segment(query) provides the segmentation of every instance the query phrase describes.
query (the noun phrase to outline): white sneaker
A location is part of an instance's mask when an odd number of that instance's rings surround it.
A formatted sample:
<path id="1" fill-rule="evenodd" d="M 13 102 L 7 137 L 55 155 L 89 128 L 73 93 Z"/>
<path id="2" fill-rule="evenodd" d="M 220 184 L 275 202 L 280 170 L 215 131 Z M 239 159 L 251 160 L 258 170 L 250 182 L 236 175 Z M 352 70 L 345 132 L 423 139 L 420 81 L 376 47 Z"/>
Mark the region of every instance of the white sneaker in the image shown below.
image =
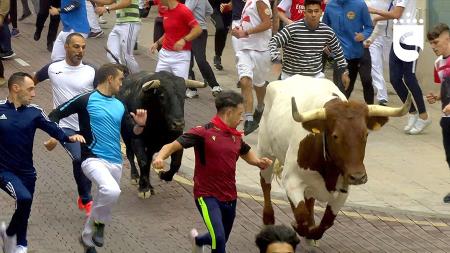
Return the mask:
<path id="1" fill-rule="evenodd" d="M 192 90 L 188 88 L 187 90 L 186 88 L 186 96 L 187 98 L 191 98 L 191 99 L 199 96 L 198 93 L 198 91 L 196 90 Z"/>
<path id="2" fill-rule="evenodd" d="M 99 24 L 105 24 L 108 22 L 102 17 L 104 16 L 99 16 L 98 19 Z"/>
<path id="3" fill-rule="evenodd" d="M 198 232 L 195 228 L 190 231 L 189 236 L 190 239 L 192 244 L 192 253 L 203 253 L 203 246 L 200 246 L 196 245 L 196 237 L 198 236 Z"/>
<path id="4" fill-rule="evenodd" d="M 4 222 L 2 222 L 0 226 L 0 237 L 2 238 L 3 242 L 3 252 L 6 253 L 15 253 L 16 249 L 16 235 L 12 236 L 7 236 L 6 231 L 6 226 Z"/>
<path id="5" fill-rule="evenodd" d="M 431 120 L 429 116 L 426 120 L 425 120 L 419 118 L 416 122 L 412 128 L 409 132 L 409 134 L 414 135 L 416 135 L 422 132 L 426 127 L 430 125 L 432 121 Z"/>
<path id="6" fill-rule="evenodd" d="M 408 114 L 408 122 L 406 126 L 404 127 L 404 131 L 405 133 L 409 133 L 409 132 L 414 126 L 416 122 L 419 117 L 418 118 L 418 114 Z"/>
<path id="7" fill-rule="evenodd" d="M 16 251 L 13 253 L 27 253 L 27 247 L 21 246 L 23 245 L 19 245 L 16 247 Z"/>
<path id="8" fill-rule="evenodd" d="M 224 90 L 219 86 L 214 86 L 212 89 L 212 95 L 215 97 L 216 96 Z"/>

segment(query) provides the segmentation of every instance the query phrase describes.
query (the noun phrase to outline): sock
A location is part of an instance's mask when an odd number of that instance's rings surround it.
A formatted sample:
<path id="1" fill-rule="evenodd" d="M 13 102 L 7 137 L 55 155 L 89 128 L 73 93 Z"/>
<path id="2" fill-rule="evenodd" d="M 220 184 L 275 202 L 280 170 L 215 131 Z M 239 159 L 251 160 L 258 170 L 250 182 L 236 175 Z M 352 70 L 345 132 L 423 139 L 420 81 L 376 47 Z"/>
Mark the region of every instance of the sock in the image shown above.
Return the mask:
<path id="1" fill-rule="evenodd" d="M 244 113 L 245 120 L 248 121 L 253 121 L 254 119 L 253 118 L 253 114 L 251 113 L 245 112 L 247 113 Z"/>
<path id="2" fill-rule="evenodd" d="M 257 111 L 262 112 L 264 110 L 264 106 L 266 105 L 262 104 L 258 104 L 256 108 L 256 110 L 259 110 Z"/>

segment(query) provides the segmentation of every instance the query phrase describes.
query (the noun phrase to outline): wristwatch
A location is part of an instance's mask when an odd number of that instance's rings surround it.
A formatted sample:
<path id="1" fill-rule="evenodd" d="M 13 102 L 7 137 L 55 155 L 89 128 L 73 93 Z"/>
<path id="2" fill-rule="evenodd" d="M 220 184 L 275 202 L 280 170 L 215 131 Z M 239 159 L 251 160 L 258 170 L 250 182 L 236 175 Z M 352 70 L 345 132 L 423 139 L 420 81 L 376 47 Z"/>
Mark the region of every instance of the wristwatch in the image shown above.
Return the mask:
<path id="1" fill-rule="evenodd" d="M 105 6 L 106 11 L 109 13 L 110 13 L 110 9 L 109 6 Z"/>

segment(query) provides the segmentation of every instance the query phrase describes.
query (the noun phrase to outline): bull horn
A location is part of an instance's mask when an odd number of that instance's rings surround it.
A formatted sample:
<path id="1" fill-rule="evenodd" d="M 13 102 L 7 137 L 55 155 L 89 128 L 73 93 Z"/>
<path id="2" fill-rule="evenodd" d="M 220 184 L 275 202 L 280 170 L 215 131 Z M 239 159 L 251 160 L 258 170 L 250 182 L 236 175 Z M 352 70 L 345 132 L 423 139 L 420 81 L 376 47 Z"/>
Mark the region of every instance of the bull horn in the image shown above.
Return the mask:
<path id="1" fill-rule="evenodd" d="M 149 81 L 148 81 L 142 85 L 142 89 L 143 91 L 147 91 L 153 88 L 158 88 L 160 85 L 160 81 L 158 80 L 151 80 Z"/>
<path id="2" fill-rule="evenodd" d="M 185 84 L 187 88 L 204 88 L 206 87 L 206 83 L 201 82 L 193 80 L 187 79 L 185 79 Z"/>
<path id="3" fill-rule="evenodd" d="M 318 120 L 322 120 L 326 119 L 326 113 L 325 108 L 321 108 L 308 111 L 300 114 L 298 111 L 295 100 L 295 96 L 291 98 L 292 110 L 292 115 L 294 120 L 301 123 L 317 119 Z"/>
<path id="4" fill-rule="evenodd" d="M 369 111 L 368 116 L 377 117 L 375 116 L 382 117 L 400 117 L 408 113 L 409 110 L 411 105 L 412 100 L 412 96 L 410 92 L 409 92 L 406 100 L 404 104 L 400 107 L 395 107 L 397 108 L 377 105 L 368 105 L 368 107 Z"/>

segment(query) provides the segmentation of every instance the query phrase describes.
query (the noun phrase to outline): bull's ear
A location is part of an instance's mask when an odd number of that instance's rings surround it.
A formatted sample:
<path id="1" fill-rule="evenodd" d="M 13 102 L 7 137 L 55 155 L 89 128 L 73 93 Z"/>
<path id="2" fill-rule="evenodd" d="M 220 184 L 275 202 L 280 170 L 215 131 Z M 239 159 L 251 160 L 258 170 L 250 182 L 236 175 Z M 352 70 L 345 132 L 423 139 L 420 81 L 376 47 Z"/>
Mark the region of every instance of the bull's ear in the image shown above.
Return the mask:
<path id="1" fill-rule="evenodd" d="M 325 120 L 313 120 L 305 122 L 302 123 L 303 127 L 304 128 L 308 131 L 316 134 L 324 132 L 325 128 Z"/>
<path id="2" fill-rule="evenodd" d="M 368 129 L 373 130 L 377 130 L 381 128 L 382 126 L 388 122 L 389 118 L 387 117 L 373 116 L 375 117 L 368 117 L 367 126 Z"/>

